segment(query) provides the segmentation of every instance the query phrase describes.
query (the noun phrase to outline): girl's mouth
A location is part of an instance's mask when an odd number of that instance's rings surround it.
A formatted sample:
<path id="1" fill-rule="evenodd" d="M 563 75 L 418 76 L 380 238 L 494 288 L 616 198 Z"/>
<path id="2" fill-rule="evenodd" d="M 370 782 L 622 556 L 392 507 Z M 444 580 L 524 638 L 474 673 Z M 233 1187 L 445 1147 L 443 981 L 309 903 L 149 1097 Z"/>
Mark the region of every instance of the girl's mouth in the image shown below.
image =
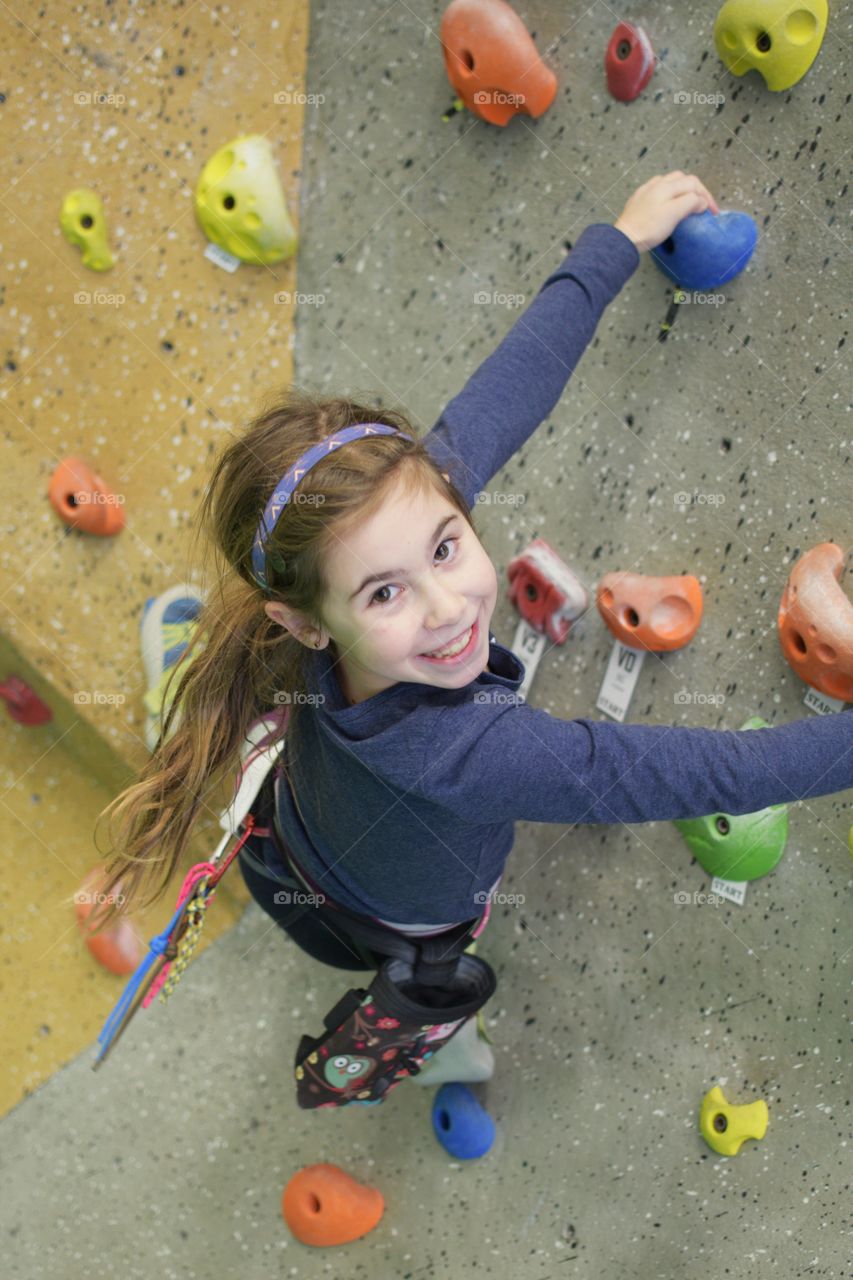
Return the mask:
<path id="1" fill-rule="evenodd" d="M 434 664 L 450 666 L 461 663 L 474 651 L 479 639 L 479 624 L 476 620 L 471 629 L 466 643 L 460 651 L 446 657 L 438 657 L 428 654 L 417 655 L 424 660 Z"/>

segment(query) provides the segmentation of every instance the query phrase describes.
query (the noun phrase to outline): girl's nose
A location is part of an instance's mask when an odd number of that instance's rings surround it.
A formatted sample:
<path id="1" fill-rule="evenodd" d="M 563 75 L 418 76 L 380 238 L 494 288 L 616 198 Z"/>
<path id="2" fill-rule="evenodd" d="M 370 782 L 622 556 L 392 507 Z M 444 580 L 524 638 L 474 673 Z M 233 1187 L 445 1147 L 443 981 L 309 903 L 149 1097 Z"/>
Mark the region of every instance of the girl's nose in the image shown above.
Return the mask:
<path id="1" fill-rule="evenodd" d="M 425 620 L 426 627 L 430 632 L 447 634 L 452 632 L 454 625 L 458 624 L 460 629 L 464 626 L 467 612 L 465 597 L 454 591 L 442 589 L 438 595 L 434 595 Z"/>

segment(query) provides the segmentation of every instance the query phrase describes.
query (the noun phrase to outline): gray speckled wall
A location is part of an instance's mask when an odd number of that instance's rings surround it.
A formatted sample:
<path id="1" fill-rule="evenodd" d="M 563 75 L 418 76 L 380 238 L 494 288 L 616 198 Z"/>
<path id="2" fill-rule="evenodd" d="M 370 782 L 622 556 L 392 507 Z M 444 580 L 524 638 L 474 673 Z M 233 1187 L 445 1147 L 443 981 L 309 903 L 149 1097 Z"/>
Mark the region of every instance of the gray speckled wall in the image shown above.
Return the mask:
<path id="1" fill-rule="evenodd" d="M 451 1162 L 430 1133 L 431 1091 L 404 1085 L 377 1111 L 306 1116 L 296 1110 L 289 1070 L 300 1033 L 315 1027 L 348 980 L 303 958 L 255 908 L 205 956 L 172 1005 L 141 1018 L 94 1087 L 86 1056 L 4 1121 L 4 1157 L 18 1175 L 3 1197 L 18 1231 L 3 1248 L 16 1276 L 231 1277 L 374 1275 L 455 1280 L 462 1276 L 661 1278 L 849 1275 L 851 871 L 846 794 L 794 806 L 787 854 L 773 874 L 751 885 L 743 908 L 703 902 L 709 882 L 671 825 L 570 828 L 521 822 L 502 888 L 526 901 L 497 912 L 480 946 L 501 984 L 487 1011 L 497 1064 L 494 1080 L 475 1089 L 498 1123 L 498 1142 L 481 1162 Z M 850 4 L 833 4 L 825 44 L 809 75 L 790 91 L 772 95 L 757 78 L 733 79 L 717 60 L 711 34 L 717 6 L 524 3 L 519 10 L 559 75 L 559 97 L 544 118 L 495 129 L 465 114 L 441 121 L 452 99 L 438 48 L 438 3 L 313 4 L 307 90 L 324 98 L 307 110 L 302 199 L 295 376 L 307 387 L 382 397 L 426 428 L 515 320 L 518 311 L 473 302 L 477 289 L 530 298 L 588 222 L 615 219 L 631 190 L 657 172 L 695 170 L 723 205 L 756 217 L 762 235 L 749 269 L 726 289 L 724 305 L 683 307 L 666 343 L 657 338 L 672 292 L 647 257 L 608 313 L 558 407 L 491 488 L 525 495 L 521 507 L 479 506 L 478 529 L 502 577 L 509 557 L 540 532 L 591 585 L 609 568 L 698 575 L 707 603 L 700 633 L 686 651 L 646 662 L 628 719 L 736 728 L 752 713 L 779 724 L 805 714 L 802 685 L 783 663 L 775 633 L 776 610 L 793 558 L 822 539 L 850 543 L 848 393 Z M 375 1232 L 349 1248 L 315 1253 L 291 1242 L 277 1214 L 282 1187 L 297 1166 L 327 1159 L 383 1189 L 387 1212 Z M 594 612 L 541 664 L 530 700 L 562 716 L 592 715 L 611 640 Z M 766 1098 L 771 1116 L 766 1138 L 728 1160 L 713 1155 L 696 1130 L 700 1100 L 715 1083 L 736 1103 Z M 662 61 L 640 101 L 617 105 L 603 87 L 602 53 L 618 16 L 644 24 Z M 491 627 L 509 645 L 516 619 L 502 599 Z M 675 493 L 723 495 L 679 511 Z M 674 94 L 724 94 L 721 109 Z M 679 690 L 724 701 L 675 702 Z"/>
<path id="2" fill-rule="evenodd" d="M 657 340 L 672 289 L 648 258 L 610 308 L 558 407 L 489 488 L 525 496 L 522 506 L 478 505 L 477 526 L 504 583 L 507 560 L 540 533 L 592 587 L 608 569 L 699 576 L 706 610 L 698 637 L 686 650 L 644 664 L 629 720 L 736 728 L 752 713 L 777 724 L 805 714 L 804 687 L 781 658 L 775 616 L 792 560 L 817 541 L 850 542 L 849 353 L 850 76 L 844 65 L 851 7 L 835 6 L 817 64 L 794 89 L 773 95 L 756 76 L 733 78 L 718 61 L 711 38 L 716 5 L 554 5 L 532 2 L 519 9 L 558 73 L 558 97 L 546 116 L 494 128 L 463 113 L 441 122 L 453 96 L 440 68 L 440 4 L 314 5 L 308 88 L 326 97 L 306 118 L 300 289 L 326 299 L 297 313 L 296 377 L 323 392 L 358 391 L 409 411 L 424 430 L 515 321 L 517 310 L 475 302 L 478 290 L 531 298 L 587 223 L 614 220 L 636 185 L 676 167 L 699 174 L 724 208 L 744 209 L 757 220 L 761 238 L 747 272 L 724 289 L 724 304 L 683 306 L 666 342 Z M 845 1010 L 850 978 L 848 794 L 795 806 L 787 854 L 773 875 L 749 886 L 743 908 L 693 900 L 711 886 L 670 823 L 600 828 L 521 823 L 501 890 L 526 895 L 523 907 L 505 906 L 481 944 L 501 978 L 494 1002 L 497 1074 L 480 1092 L 502 1129 L 500 1151 L 442 1182 L 410 1174 L 428 1207 L 412 1253 L 412 1274 L 523 1276 L 755 1276 L 768 1273 L 841 1275 L 850 1253 L 838 1236 L 849 1205 L 849 1031 Z M 594 609 L 561 649 L 548 648 L 530 698 L 559 716 L 592 715 L 612 638 Z M 699 1102 L 715 1082 L 737 1103 L 764 1097 L 771 1111 L 768 1135 L 729 1161 L 713 1155 L 696 1130 Z M 640 100 L 623 106 L 607 94 L 602 54 L 618 16 L 644 24 L 662 62 Z M 491 621 L 496 636 L 510 645 L 517 618 L 504 598 Z M 679 509 L 675 494 L 722 495 Z M 698 698 L 722 693 L 722 703 L 674 701 L 681 689 Z M 421 1129 L 428 1169 L 439 1166 Z M 693 96 L 723 94 L 722 105 Z"/>

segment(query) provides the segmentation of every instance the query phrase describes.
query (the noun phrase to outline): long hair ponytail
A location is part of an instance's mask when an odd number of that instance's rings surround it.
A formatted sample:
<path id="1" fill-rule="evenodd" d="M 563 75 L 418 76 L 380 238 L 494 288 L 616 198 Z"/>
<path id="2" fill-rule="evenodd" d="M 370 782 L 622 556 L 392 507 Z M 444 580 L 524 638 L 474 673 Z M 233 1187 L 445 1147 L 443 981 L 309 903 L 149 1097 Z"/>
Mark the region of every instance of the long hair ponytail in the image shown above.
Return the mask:
<path id="1" fill-rule="evenodd" d="M 223 783 L 233 784 L 248 728 L 259 717 L 288 706 L 287 747 L 291 760 L 298 751 L 300 717 L 315 713 L 308 696 L 312 652 L 265 613 L 264 602 L 277 599 L 320 628 L 329 585 L 323 571 L 330 549 L 358 522 L 372 516 L 398 481 L 414 488 L 434 485 L 473 525 L 463 495 L 445 478 L 402 412 L 368 407 L 345 398 L 320 398 L 293 387 L 274 393 L 244 433 L 231 439 L 218 458 L 198 512 L 194 542 L 204 533 L 215 562 L 214 585 L 207 594 L 188 648 L 169 677 L 164 696 L 165 714 L 157 747 L 139 775 L 99 814 L 98 821 L 109 815 L 111 848 L 100 896 L 105 905 L 91 914 L 92 933 L 108 928 L 118 915 L 153 905 L 162 897 L 191 839 L 193 828 L 203 811 L 218 817 Z M 346 426 L 373 421 L 397 427 L 415 439 L 394 435 L 365 438 L 354 448 L 333 451 L 305 475 L 268 541 L 269 594 L 251 576 L 251 548 L 261 513 L 280 478 L 306 449 Z"/>

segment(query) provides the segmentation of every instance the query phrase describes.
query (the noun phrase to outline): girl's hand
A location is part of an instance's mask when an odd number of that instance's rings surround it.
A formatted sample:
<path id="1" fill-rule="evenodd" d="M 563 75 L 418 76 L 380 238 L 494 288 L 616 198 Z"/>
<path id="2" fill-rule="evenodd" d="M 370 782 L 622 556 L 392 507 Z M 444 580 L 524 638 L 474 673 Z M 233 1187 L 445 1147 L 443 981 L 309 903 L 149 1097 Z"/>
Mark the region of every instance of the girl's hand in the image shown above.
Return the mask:
<path id="1" fill-rule="evenodd" d="M 720 211 L 715 199 L 696 175 L 686 175 L 681 170 L 662 175 L 657 175 L 638 188 L 629 199 L 614 226 L 625 234 L 641 252 L 657 246 L 669 237 L 674 229 L 685 216 L 709 210 L 717 215 Z"/>

